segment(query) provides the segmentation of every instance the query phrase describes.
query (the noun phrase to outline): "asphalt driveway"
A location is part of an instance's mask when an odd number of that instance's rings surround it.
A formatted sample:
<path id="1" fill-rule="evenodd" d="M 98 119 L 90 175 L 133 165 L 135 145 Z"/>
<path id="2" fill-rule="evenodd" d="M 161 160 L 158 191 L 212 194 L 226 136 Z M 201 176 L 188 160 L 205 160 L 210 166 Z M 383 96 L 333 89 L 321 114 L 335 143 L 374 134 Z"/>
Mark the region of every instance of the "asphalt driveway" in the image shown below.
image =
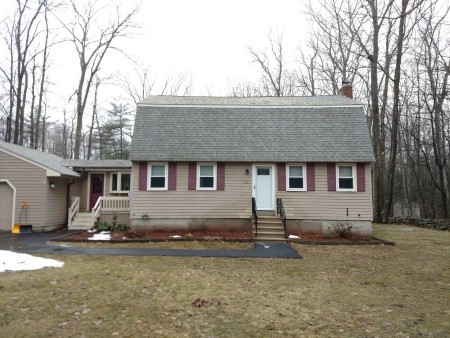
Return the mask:
<path id="1" fill-rule="evenodd" d="M 73 247 L 56 245 L 49 241 L 56 238 L 63 237 L 77 231 L 58 231 L 60 232 L 46 233 L 14 234 L 7 232 L 0 232 L 0 250 L 8 250 L 16 252 L 28 253 L 32 254 L 38 253 L 77 254 L 100 255 L 137 256 L 171 256 L 200 257 L 261 258 L 284 258 L 299 259 L 303 258 L 288 243 L 278 242 L 256 242 L 253 249 L 249 250 L 217 250 L 209 249 L 201 250 L 179 249 L 153 249 L 131 248 L 95 248 Z"/>

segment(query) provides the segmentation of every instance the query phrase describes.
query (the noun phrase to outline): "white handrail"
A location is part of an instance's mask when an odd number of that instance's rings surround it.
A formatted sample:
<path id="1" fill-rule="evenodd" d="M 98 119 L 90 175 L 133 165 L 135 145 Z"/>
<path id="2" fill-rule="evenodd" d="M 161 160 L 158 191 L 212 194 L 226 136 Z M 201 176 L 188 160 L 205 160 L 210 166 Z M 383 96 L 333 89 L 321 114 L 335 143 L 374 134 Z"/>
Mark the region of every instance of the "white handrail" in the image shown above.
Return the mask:
<path id="1" fill-rule="evenodd" d="M 100 215 L 102 207 L 102 201 L 104 197 L 100 196 L 102 197 L 99 197 L 94 206 L 92 209 L 92 228 L 95 224 L 96 219 L 100 216 Z"/>
<path id="2" fill-rule="evenodd" d="M 69 209 L 68 210 L 68 226 L 69 230 L 72 224 L 72 221 L 76 214 L 78 213 L 80 204 L 80 197 L 72 197 L 72 203 Z"/>

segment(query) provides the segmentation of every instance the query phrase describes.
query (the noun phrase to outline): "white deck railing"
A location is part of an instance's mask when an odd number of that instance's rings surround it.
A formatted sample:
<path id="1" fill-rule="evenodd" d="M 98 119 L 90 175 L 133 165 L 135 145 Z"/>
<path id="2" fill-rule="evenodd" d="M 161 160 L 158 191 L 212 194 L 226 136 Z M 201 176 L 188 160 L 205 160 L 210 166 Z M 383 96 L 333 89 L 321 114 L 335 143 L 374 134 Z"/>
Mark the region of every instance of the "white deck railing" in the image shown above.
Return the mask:
<path id="1" fill-rule="evenodd" d="M 129 197 L 101 196 L 103 197 L 99 197 L 92 211 L 92 223 L 94 226 L 96 219 L 97 221 L 99 217 L 102 212 L 130 212 L 130 201 Z"/>
<path id="2" fill-rule="evenodd" d="M 130 210 L 130 198 L 128 197 L 116 197 L 109 196 L 105 197 L 101 197 L 102 201 L 102 211 L 111 212 L 129 212 Z"/>
<path id="3" fill-rule="evenodd" d="M 73 218 L 75 217 L 79 210 L 80 204 L 80 197 L 72 197 L 72 201 L 71 205 L 68 210 L 68 227 L 70 230 L 70 226 L 71 228 Z"/>

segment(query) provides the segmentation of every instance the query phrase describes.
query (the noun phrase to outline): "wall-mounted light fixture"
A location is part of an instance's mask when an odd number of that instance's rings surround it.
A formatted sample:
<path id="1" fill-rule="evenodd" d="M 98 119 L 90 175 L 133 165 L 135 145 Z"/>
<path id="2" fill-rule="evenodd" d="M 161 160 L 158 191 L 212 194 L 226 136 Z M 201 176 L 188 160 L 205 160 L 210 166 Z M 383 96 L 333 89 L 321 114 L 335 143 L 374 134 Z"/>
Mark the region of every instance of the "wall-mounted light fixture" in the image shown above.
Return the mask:
<path id="1" fill-rule="evenodd" d="M 249 169 L 246 169 L 245 173 L 248 175 L 249 173 Z"/>
<path id="2" fill-rule="evenodd" d="M 55 187 L 55 182 L 53 181 L 49 181 L 49 185 L 51 189 L 54 189 Z"/>

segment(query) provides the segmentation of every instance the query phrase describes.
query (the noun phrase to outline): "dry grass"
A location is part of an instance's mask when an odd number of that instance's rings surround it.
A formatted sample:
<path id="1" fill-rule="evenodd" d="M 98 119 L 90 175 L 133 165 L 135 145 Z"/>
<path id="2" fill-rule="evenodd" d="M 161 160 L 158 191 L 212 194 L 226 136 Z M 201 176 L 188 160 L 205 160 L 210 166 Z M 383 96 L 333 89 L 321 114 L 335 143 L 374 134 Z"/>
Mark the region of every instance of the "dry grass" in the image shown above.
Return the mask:
<path id="1" fill-rule="evenodd" d="M 294 245 L 304 256 L 305 260 L 156 257 L 113 257 L 65 255 L 48 255 L 65 262 L 65 267 L 31 272 L 12 272 L 0 274 L 0 337 L 45 337 L 49 336 L 124 337 L 148 336 L 177 337 L 249 337 L 294 336 L 313 337 L 317 336 L 370 337 L 448 337 L 450 333 L 450 233 L 416 228 L 406 232 L 404 226 L 383 226 L 386 230 L 377 231 L 376 235 L 396 241 L 397 246 L 320 246 Z M 198 299 L 219 302 L 207 307 L 194 307 L 191 303 Z"/>

